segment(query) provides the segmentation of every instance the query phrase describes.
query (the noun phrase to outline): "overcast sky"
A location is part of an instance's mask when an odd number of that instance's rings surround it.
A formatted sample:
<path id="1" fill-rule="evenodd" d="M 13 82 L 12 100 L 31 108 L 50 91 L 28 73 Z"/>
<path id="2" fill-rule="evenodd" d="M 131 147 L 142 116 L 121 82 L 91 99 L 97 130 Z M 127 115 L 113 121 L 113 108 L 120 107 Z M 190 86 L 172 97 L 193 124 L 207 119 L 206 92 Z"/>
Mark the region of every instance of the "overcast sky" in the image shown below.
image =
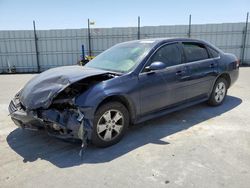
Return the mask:
<path id="1" fill-rule="evenodd" d="M 141 26 L 162 25 L 170 25 L 187 24 L 189 14 L 192 14 L 192 23 L 196 24 L 205 23 L 245 22 L 246 14 L 250 9 L 250 0 L 208 0 L 204 1 L 200 0 L 120 0 L 92 0 L 88 1 L 84 0 L 42 0 L 38 1 L 32 0 L 0 0 L 0 30 L 14 30 L 32 29 L 32 20 L 35 20 L 37 25 L 37 29 L 50 29 L 73 28 L 87 28 L 87 18 L 96 21 L 95 28 L 105 27 L 118 27 L 137 26 L 137 16 L 141 16 Z"/>

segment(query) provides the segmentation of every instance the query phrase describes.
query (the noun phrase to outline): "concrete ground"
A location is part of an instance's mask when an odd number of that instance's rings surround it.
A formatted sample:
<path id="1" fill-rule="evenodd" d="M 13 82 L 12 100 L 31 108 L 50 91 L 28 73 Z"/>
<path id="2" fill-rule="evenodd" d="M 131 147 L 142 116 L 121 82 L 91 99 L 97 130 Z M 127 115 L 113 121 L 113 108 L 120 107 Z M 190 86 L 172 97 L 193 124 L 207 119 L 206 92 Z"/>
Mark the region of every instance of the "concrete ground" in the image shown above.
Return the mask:
<path id="1" fill-rule="evenodd" d="M 92 187 L 194 187 L 207 187 L 211 188 L 222 187 L 245 187 L 250 188 L 250 78 L 250 68 L 241 68 L 239 80 L 229 91 L 224 104 L 218 107 L 210 107 L 205 104 L 197 105 L 142 124 L 131 128 L 121 142 L 109 148 L 101 149 L 89 146 L 82 161 L 78 156 L 80 145 L 64 142 L 48 136 L 43 132 L 31 132 L 18 129 L 10 119 L 7 108 L 10 100 L 14 95 L 33 75 L 0 75 L 0 187 Z"/>

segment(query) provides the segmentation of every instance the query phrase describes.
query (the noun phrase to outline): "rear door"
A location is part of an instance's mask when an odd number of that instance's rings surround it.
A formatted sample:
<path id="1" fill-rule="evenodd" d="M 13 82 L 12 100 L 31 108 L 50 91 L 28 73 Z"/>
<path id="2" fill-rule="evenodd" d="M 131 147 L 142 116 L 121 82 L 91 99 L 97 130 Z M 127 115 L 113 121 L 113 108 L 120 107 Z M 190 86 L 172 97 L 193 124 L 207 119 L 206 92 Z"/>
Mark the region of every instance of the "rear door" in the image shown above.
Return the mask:
<path id="1" fill-rule="evenodd" d="M 185 89 L 186 67 L 182 60 L 183 56 L 181 47 L 179 43 L 172 43 L 170 44 L 166 44 L 159 48 L 151 57 L 148 61 L 147 66 L 154 62 L 159 61 L 164 63 L 168 66 L 163 70 L 149 71 L 151 72 L 142 71 L 139 75 L 140 101 L 141 103 L 141 114 L 145 114 L 153 111 L 162 109 L 168 106 L 182 101 L 186 99 Z"/>
<path id="2" fill-rule="evenodd" d="M 188 84 L 189 86 L 186 91 L 186 95 L 187 99 L 207 97 L 213 84 L 214 79 L 216 76 L 216 72 L 218 64 L 216 60 L 212 57 L 207 48 L 204 44 L 195 42 L 183 42 L 182 44 L 184 51 L 186 59 L 187 73 L 189 78 Z"/>

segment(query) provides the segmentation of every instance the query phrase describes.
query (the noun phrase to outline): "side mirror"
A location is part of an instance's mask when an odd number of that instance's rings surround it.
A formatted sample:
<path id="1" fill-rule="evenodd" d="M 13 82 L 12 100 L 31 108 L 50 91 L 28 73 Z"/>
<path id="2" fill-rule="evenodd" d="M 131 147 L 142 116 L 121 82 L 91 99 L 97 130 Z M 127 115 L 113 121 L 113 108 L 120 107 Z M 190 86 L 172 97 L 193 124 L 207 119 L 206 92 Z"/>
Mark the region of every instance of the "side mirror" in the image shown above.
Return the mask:
<path id="1" fill-rule="evenodd" d="M 157 62 L 153 62 L 150 66 L 145 67 L 145 69 L 147 72 L 156 70 L 160 70 L 165 68 L 168 66 L 166 64 L 162 62 L 156 61 Z"/>

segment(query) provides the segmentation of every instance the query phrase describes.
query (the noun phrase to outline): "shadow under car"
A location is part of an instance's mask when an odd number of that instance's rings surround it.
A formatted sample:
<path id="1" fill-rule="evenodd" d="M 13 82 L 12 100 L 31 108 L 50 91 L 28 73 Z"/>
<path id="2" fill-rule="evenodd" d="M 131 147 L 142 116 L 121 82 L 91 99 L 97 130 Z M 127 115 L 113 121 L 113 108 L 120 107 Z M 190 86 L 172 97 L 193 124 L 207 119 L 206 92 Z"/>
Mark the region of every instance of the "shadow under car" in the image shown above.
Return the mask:
<path id="1" fill-rule="evenodd" d="M 49 137 L 45 131 L 31 132 L 33 131 L 22 130 L 18 128 L 11 132 L 7 137 L 7 141 L 10 147 L 18 154 L 23 157 L 23 162 L 32 162 L 38 159 L 46 160 L 60 168 L 65 168 L 80 165 L 86 163 L 102 163 L 111 161 L 133 150 L 149 143 L 160 144 L 172 144 L 161 140 L 161 139 L 170 135 L 189 128 L 199 123 L 220 115 L 231 110 L 241 104 L 242 100 L 239 98 L 231 96 L 227 96 L 223 105 L 215 107 L 208 106 L 204 103 L 187 108 L 180 111 L 169 114 L 160 118 L 150 120 L 135 126 L 131 126 L 122 140 L 117 144 L 107 148 L 97 148 L 91 145 L 89 145 L 84 154 L 83 159 L 78 155 L 80 150 L 80 143 L 73 144 L 70 142 L 64 142 L 58 139 L 51 137 Z"/>

